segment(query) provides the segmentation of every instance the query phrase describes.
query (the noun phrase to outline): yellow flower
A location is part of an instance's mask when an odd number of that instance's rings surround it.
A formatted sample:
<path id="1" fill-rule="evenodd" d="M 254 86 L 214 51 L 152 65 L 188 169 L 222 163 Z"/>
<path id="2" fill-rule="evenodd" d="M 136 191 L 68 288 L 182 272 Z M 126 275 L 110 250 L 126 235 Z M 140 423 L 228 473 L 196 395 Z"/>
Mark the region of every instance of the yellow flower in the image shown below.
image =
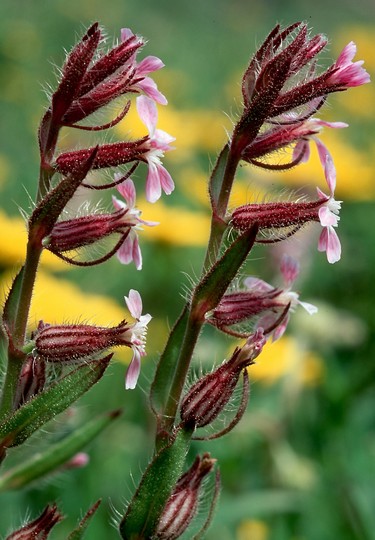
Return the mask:
<path id="1" fill-rule="evenodd" d="M 0 209 L 0 227 L 1 231 L 0 240 L 0 265 L 7 267 L 12 267 L 23 264 L 26 252 L 27 234 L 26 225 L 23 219 L 16 217 L 9 217 Z M 63 270 L 69 267 L 50 252 L 45 252 L 42 256 L 41 264 L 52 269 Z"/>
<path id="2" fill-rule="evenodd" d="M 149 240 L 158 240 L 164 242 L 181 246 L 203 246 L 207 245 L 208 238 L 210 227 L 210 221 L 209 216 L 201 212 L 194 211 L 190 211 L 182 207 L 177 207 L 168 206 L 159 200 L 157 204 L 151 204 L 144 200 L 140 200 L 138 205 L 142 210 L 143 215 L 145 219 L 158 222 L 158 226 L 143 232 L 142 237 Z"/>
<path id="3" fill-rule="evenodd" d="M 253 519 L 249 519 L 241 523 L 237 529 L 236 540 L 267 540 L 269 537 L 269 531 L 268 527 L 264 522 L 257 520 Z"/>

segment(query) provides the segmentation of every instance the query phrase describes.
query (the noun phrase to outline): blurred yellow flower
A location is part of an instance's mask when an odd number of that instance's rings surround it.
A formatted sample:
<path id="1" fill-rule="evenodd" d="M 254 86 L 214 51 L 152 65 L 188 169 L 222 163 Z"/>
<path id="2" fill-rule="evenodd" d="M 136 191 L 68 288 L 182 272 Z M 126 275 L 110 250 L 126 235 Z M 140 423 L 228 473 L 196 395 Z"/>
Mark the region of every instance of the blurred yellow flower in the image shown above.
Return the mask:
<path id="1" fill-rule="evenodd" d="M 237 529 L 236 540 L 267 540 L 269 537 L 269 529 L 267 525 L 263 522 L 258 520 L 250 520 L 250 519 L 241 523 Z"/>
<path id="2" fill-rule="evenodd" d="M 74 284 L 66 280 L 54 277 L 40 270 L 37 277 L 31 308 L 30 317 L 30 327 L 33 329 L 41 318 L 48 323 L 65 323 L 84 322 L 105 325 L 117 324 L 121 320 L 125 318 L 126 312 L 125 303 L 123 307 L 109 298 L 100 295 L 84 293 Z M 4 301 L 6 292 L 9 288 L 14 274 L 9 273 L 3 274 L 0 295 L 0 303 Z M 124 290 L 124 294 L 128 292 Z"/>
<path id="3" fill-rule="evenodd" d="M 176 146 L 179 152 L 174 152 L 168 153 L 168 160 L 175 161 L 180 161 L 186 157 L 186 151 L 218 151 L 225 142 L 227 138 L 226 131 L 231 129 L 230 121 L 224 114 L 206 110 L 186 110 L 178 111 L 169 106 L 167 107 L 158 107 L 159 118 L 157 127 L 167 132 L 171 135 L 176 138 Z M 145 127 L 139 118 L 135 107 L 133 105 L 123 121 L 118 125 L 117 130 L 120 137 L 131 136 L 132 138 L 144 136 L 147 132 Z"/>
<path id="4" fill-rule="evenodd" d="M 182 207 L 174 207 L 168 206 L 159 200 L 157 204 L 151 204 L 144 200 L 140 200 L 138 205 L 142 210 L 144 219 L 159 222 L 158 226 L 143 231 L 142 235 L 145 239 L 152 240 L 158 240 L 164 242 L 181 246 L 206 246 L 210 229 L 210 220 L 208 215 L 195 211 L 190 211 Z"/>
<path id="5" fill-rule="evenodd" d="M 283 338 L 273 343 L 267 342 L 261 354 L 256 361 L 256 364 L 249 368 L 250 378 L 268 384 L 272 384 L 284 377 L 289 377 L 302 384 L 313 386 L 319 383 L 323 375 L 323 365 L 319 356 L 312 352 L 302 348 L 298 341 L 292 337 L 288 336 L 284 336 Z"/>
<path id="6" fill-rule="evenodd" d="M 22 218 L 16 217 L 9 217 L 0 209 L 0 227 L 1 231 L 0 240 L 0 264 L 5 267 L 12 267 L 23 264 L 26 252 L 27 234 L 26 223 Z M 42 256 L 41 264 L 52 269 L 61 270 L 67 270 L 69 267 L 50 252 L 46 251 Z"/>

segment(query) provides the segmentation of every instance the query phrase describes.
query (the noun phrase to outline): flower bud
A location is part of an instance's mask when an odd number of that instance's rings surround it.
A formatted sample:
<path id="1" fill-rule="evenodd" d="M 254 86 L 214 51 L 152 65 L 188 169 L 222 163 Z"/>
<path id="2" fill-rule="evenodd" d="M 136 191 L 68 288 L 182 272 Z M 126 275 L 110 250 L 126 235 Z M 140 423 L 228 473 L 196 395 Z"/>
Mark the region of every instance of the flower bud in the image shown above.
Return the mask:
<path id="1" fill-rule="evenodd" d="M 253 361 L 261 352 L 266 340 L 263 334 L 263 329 L 259 328 L 253 335 L 249 337 L 245 345 L 241 348 L 236 348 L 231 358 L 211 373 L 207 374 L 196 383 L 192 387 L 182 400 L 180 412 L 181 418 L 184 424 L 192 425 L 197 428 L 206 426 L 214 421 L 230 400 L 233 394 L 242 370 L 253 363 Z"/>
<path id="2" fill-rule="evenodd" d="M 55 525 L 63 519 L 63 515 L 59 511 L 54 503 L 52 506 L 48 505 L 39 517 L 25 526 L 9 535 L 6 540 L 26 540 L 28 539 L 43 540 L 47 539 L 49 533 Z"/>
<path id="3" fill-rule="evenodd" d="M 180 537 L 184 533 L 194 517 L 197 510 L 202 483 L 205 478 L 212 470 L 216 461 L 210 457 L 210 454 L 205 453 L 202 457 L 198 456 L 189 470 L 181 476 L 176 485 L 172 494 L 168 500 L 162 514 L 157 528 L 156 537 L 159 540 L 174 540 Z"/>
<path id="4" fill-rule="evenodd" d="M 117 327 L 104 327 L 89 325 L 46 325 L 36 334 L 34 352 L 43 359 L 50 362 L 65 362 L 78 360 L 92 355 L 100 353 L 113 346 L 125 345 L 130 347 L 131 343 L 130 324 L 129 326 L 124 319 Z"/>
<path id="5" fill-rule="evenodd" d="M 46 369 L 44 360 L 40 358 L 36 359 L 31 355 L 29 355 L 23 365 L 17 386 L 14 403 L 16 408 L 20 407 L 22 405 L 32 397 L 42 391 L 44 387 L 46 379 Z"/>

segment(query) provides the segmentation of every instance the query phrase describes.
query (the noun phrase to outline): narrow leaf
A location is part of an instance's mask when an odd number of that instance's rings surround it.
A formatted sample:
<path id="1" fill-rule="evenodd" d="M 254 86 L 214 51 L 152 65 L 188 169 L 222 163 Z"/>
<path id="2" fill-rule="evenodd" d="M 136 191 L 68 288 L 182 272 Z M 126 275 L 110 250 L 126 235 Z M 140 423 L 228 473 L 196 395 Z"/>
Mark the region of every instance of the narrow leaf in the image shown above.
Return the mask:
<path id="1" fill-rule="evenodd" d="M 95 438 L 99 434 L 115 419 L 119 416 L 120 411 L 114 411 L 114 412 L 96 417 L 61 440 L 56 443 L 51 445 L 44 451 L 36 454 L 27 460 L 7 471 L 0 478 L 0 491 L 5 491 L 13 489 L 19 489 L 44 476 L 66 463 L 85 446 Z"/>
<path id="2" fill-rule="evenodd" d="M 257 234 L 258 228 L 257 223 L 238 237 L 229 247 L 222 256 L 211 268 L 203 278 L 195 290 L 193 298 L 191 311 L 196 313 L 198 317 L 202 319 L 207 312 L 216 307 L 230 284 L 241 267 L 253 246 Z"/>
<path id="3" fill-rule="evenodd" d="M 191 437 L 191 432 L 180 429 L 176 434 L 174 440 L 157 454 L 147 468 L 143 476 L 140 484 L 131 502 L 123 519 L 120 524 L 120 533 L 122 538 L 126 540 L 146 540 L 153 538 L 162 512 L 168 499 L 172 492 L 178 479 L 182 473 L 186 455 L 189 448 Z"/>
<path id="4" fill-rule="evenodd" d="M 172 330 L 165 348 L 159 360 L 155 375 L 151 388 L 150 395 L 151 405 L 155 415 L 162 414 L 165 409 L 172 383 L 174 379 L 176 366 L 178 365 L 178 359 L 185 333 L 188 316 L 188 310 L 186 305 Z"/>
<path id="5" fill-rule="evenodd" d="M 13 329 L 13 322 L 15 318 L 18 308 L 19 296 L 23 278 L 24 266 L 19 271 L 14 279 L 10 290 L 7 297 L 4 305 L 3 316 L 3 320 L 6 326 L 11 330 Z"/>
<path id="6" fill-rule="evenodd" d="M 218 201 L 220 195 L 226 168 L 229 151 L 229 146 L 230 145 L 226 144 L 219 155 L 216 163 L 210 178 L 209 185 L 209 191 L 211 204 L 215 214 L 216 212 Z"/>
<path id="7" fill-rule="evenodd" d="M 87 512 L 84 517 L 80 522 L 77 528 L 68 536 L 67 540 L 80 540 L 83 538 L 90 521 L 93 516 L 96 512 L 102 500 L 98 500 Z"/>
<path id="8" fill-rule="evenodd" d="M 54 383 L 45 391 L 39 394 L 21 407 L 0 426 L 0 444 L 4 447 L 14 447 L 20 445 L 38 429 L 58 414 L 66 409 L 94 385 L 102 376 L 113 354 L 111 354 L 102 359 L 89 362 L 81 365 Z"/>

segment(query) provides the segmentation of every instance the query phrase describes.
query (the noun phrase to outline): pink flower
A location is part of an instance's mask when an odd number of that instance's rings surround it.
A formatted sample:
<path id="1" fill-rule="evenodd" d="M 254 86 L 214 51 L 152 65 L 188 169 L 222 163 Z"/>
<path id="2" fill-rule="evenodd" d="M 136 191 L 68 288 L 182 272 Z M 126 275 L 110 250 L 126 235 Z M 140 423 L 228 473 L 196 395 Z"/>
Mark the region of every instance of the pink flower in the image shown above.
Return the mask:
<path id="1" fill-rule="evenodd" d="M 337 60 L 330 70 L 331 72 L 327 80 L 329 84 L 337 85 L 337 89 L 344 90 L 348 88 L 362 85 L 370 82 L 370 76 L 362 66 L 364 62 L 363 60 L 354 62 L 352 62 L 357 50 L 356 44 L 352 41 L 346 45 L 340 54 Z"/>
<path id="2" fill-rule="evenodd" d="M 118 199 L 114 196 L 112 198 L 113 204 L 116 210 L 124 209 L 127 212 L 123 218 L 127 226 L 131 227 L 130 231 L 116 254 L 119 261 L 123 264 L 128 264 L 133 260 L 138 271 L 142 268 L 142 257 L 139 245 L 137 231 L 142 230 L 142 225 L 153 226 L 157 225 L 157 222 L 147 221 L 140 219 L 141 211 L 135 208 L 136 192 L 134 184 L 132 180 L 129 178 L 122 183 L 118 185 L 117 189 L 124 198 L 125 202 Z M 115 178 L 115 182 L 121 175 L 116 173 Z"/>
<path id="3" fill-rule="evenodd" d="M 320 159 L 325 170 L 327 164 L 325 158 L 325 156 L 322 162 L 321 150 L 324 146 L 317 136 L 323 129 L 325 127 L 336 129 L 344 128 L 348 127 L 348 124 L 341 122 L 327 122 L 314 117 L 307 120 L 296 130 L 298 135 L 297 143 L 293 150 L 293 161 L 299 157 L 298 162 L 307 162 L 310 156 L 310 151 L 309 142 L 312 141 L 316 144 L 319 154 Z"/>
<path id="4" fill-rule="evenodd" d="M 281 270 L 284 281 L 284 288 L 276 288 L 264 281 L 254 277 L 249 277 L 244 280 L 245 289 L 240 290 L 225 294 L 208 319 L 209 322 L 223 331 L 231 335 L 240 336 L 248 335 L 248 333 L 238 332 L 229 328 L 247 321 L 256 320 L 255 329 L 263 328 L 266 334 L 272 334 L 275 340 L 281 337 L 285 331 L 291 314 L 299 304 L 311 315 L 317 311 L 316 307 L 308 303 L 299 300 L 299 294 L 291 290 L 293 284 L 299 273 L 298 263 L 293 258 L 284 256 L 281 263 Z"/>
<path id="5" fill-rule="evenodd" d="M 150 314 L 142 315 L 142 300 L 138 291 L 131 289 L 129 292 L 129 296 L 124 298 L 130 313 L 137 321 L 129 330 L 131 333 L 130 341 L 133 352 L 133 357 L 127 371 L 125 381 L 126 389 L 134 389 L 138 380 L 141 364 L 141 357 L 145 355 L 145 346 L 146 342 L 147 326 L 151 319 L 152 318 Z"/>
<path id="6" fill-rule="evenodd" d="M 151 99 L 160 104 L 165 105 L 168 103 L 166 97 L 159 91 L 155 82 L 151 78 L 146 76 L 147 75 L 164 67 L 164 63 L 157 57 L 153 56 L 148 56 L 139 63 L 136 62 L 136 54 L 134 54 L 128 63 L 131 67 L 133 72 L 132 77 L 132 82 L 129 86 L 128 92 L 142 92 Z M 122 42 L 126 42 L 128 40 L 134 39 L 134 35 L 131 30 L 127 28 L 123 28 L 121 31 L 121 38 Z"/>
<path id="7" fill-rule="evenodd" d="M 146 126 L 149 132 L 149 136 L 143 145 L 144 148 L 143 155 L 148 164 L 148 172 L 146 186 L 146 197 L 149 202 L 155 202 L 161 197 L 162 189 L 168 196 L 174 189 L 174 183 L 170 175 L 163 166 L 160 158 L 164 157 L 164 152 L 172 149 L 170 143 L 176 139 L 162 130 L 156 129 L 157 117 L 157 109 L 154 101 L 146 96 L 139 96 L 137 99 L 137 107 L 138 113 L 142 121 Z"/>
<path id="8" fill-rule="evenodd" d="M 318 188 L 317 189 L 319 198 L 325 201 L 318 210 L 319 219 L 323 229 L 319 239 L 318 248 L 319 251 L 326 251 L 328 262 L 332 264 L 340 260 L 341 256 L 341 246 L 340 241 L 334 227 L 338 227 L 339 216 L 339 212 L 341 208 L 341 201 L 334 200 L 334 193 L 336 185 L 336 173 L 332 158 L 326 147 L 320 141 L 317 143 L 320 160 L 325 170 L 325 176 L 330 193 L 329 197 Z"/>
<path id="9" fill-rule="evenodd" d="M 36 332 L 33 352 L 38 357 L 48 362 L 57 363 L 82 362 L 94 357 L 112 347 L 123 346 L 130 347 L 134 353 L 126 375 L 126 388 L 135 389 L 140 370 L 140 361 L 145 352 L 147 326 L 152 317 L 148 314 L 142 316 L 142 301 L 139 293 L 135 290 L 131 289 L 128 297 L 124 297 L 129 312 L 136 322 L 130 323 L 124 320 L 114 327 L 106 327 L 90 325 L 51 325 L 40 323 Z"/>

